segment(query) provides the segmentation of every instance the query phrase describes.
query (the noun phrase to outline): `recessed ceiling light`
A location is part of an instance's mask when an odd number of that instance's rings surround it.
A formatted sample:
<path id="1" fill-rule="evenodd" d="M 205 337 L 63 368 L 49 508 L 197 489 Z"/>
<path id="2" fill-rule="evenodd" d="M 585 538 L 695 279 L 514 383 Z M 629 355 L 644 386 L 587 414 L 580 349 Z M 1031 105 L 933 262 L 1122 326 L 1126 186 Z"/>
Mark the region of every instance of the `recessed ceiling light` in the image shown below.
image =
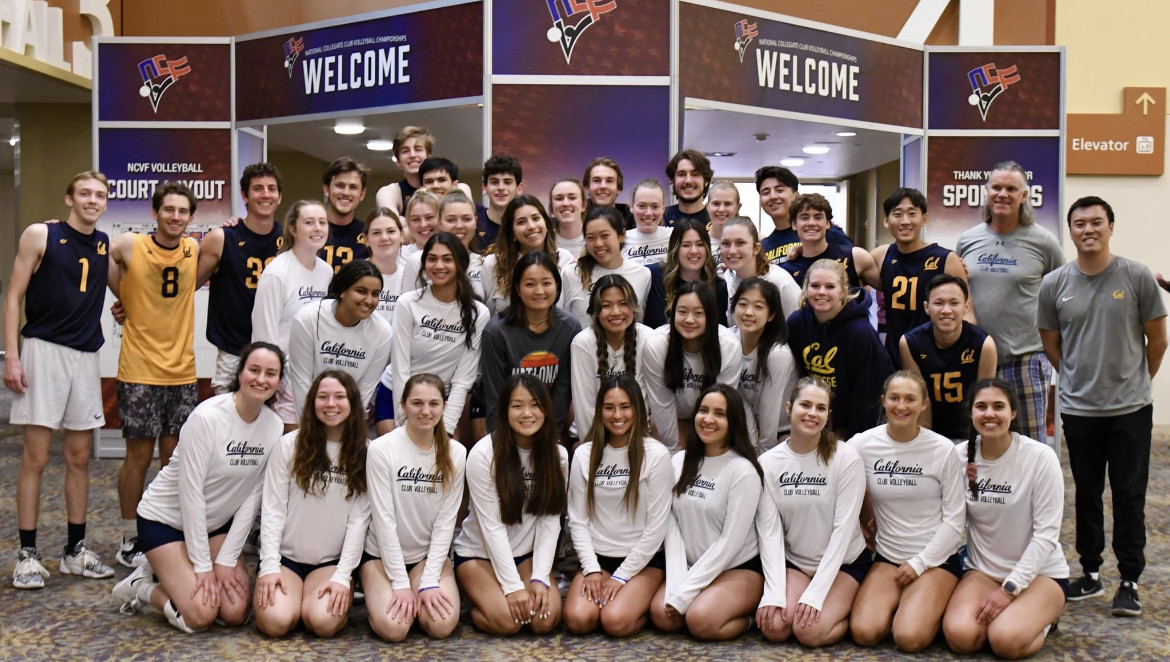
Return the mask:
<path id="1" fill-rule="evenodd" d="M 19 137 L 15 136 L 9 138 L 8 143 L 11 147 L 15 147 L 20 141 Z"/>
<path id="2" fill-rule="evenodd" d="M 393 142 L 390 140 L 376 139 L 374 140 L 369 140 L 366 145 L 367 149 L 374 151 L 390 151 L 393 147 Z"/>
<path id="3" fill-rule="evenodd" d="M 841 137 L 853 137 L 857 135 L 857 133 L 853 131 L 840 131 L 835 133 L 836 136 Z"/>
<path id="4" fill-rule="evenodd" d="M 804 159 L 798 158 L 785 158 L 780 160 L 780 165 L 786 167 L 799 167 L 805 164 Z"/>
<path id="5" fill-rule="evenodd" d="M 736 152 L 724 151 L 714 151 L 712 152 L 704 152 L 704 156 L 705 155 L 709 157 L 730 157 L 735 156 Z"/>
<path id="6" fill-rule="evenodd" d="M 355 135 L 363 133 L 365 129 L 364 125 L 360 121 L 350 120 L 338 120 L 334 128 L 335 133 L 342 135 Z"/>
<path id="7" fill-rule="evenodd" d="M 802 148 L 802 151 L 806 154 L 813 155 L 817 155 L 826 154 L 830 151 L 829 147 L 821 145 L 810 145 Z"/>

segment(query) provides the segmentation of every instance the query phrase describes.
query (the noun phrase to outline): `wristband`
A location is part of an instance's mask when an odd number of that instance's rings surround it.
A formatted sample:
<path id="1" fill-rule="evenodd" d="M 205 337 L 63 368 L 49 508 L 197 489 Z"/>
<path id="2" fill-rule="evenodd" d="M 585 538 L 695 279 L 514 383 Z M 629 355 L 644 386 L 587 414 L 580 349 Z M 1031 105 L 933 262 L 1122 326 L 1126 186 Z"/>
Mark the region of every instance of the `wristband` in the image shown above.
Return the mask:
<path id="1" fill-rule="evenodd" d="M 537 578 L 530 579 L 530 583 L 538 583 L 546 587 L 546 588 L 550 588 L 550 584 L 547 582 Z"/>
<path id="2" fill-rule="evenodd" d="M 430 587 L 420 588 L 418 591 L 419 595 L 425 591 L 432 590 L 439 588 L 438 586 L 432 586 Z"/>
<path id="3" fill-rule="evenodd" d="M 624 585 L 628 582 L 628 580 L 624 578 L 620 577 L 615 574 L 611 574 L 611 578 L 620 582 Z"/>
<path id="4" fill-rule="evenodd" d="M 586 577 L 590 576 L 593 574 L 597 574 L 601 573 L 601 570 L 596 570 L 588 572 L 583 572 L 583 576 Z"/>

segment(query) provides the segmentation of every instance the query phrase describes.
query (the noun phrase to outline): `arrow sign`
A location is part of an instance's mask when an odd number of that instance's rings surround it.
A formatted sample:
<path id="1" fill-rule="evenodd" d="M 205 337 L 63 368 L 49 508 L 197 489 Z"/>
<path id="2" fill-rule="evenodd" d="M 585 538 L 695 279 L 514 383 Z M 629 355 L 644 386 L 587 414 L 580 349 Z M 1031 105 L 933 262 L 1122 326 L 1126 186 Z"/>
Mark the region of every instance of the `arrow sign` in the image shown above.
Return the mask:
<path id="1" fill-rule="evenodd" d="M 1147 93 L 1144 92 L 1136 99 L 1135 104 L 1141 104 L 1143 108 L 1141 113 L 1144 115 L 1148 115 L 1148 108 L 1149 104 L 1156 104 L 1157 102 Z"/>

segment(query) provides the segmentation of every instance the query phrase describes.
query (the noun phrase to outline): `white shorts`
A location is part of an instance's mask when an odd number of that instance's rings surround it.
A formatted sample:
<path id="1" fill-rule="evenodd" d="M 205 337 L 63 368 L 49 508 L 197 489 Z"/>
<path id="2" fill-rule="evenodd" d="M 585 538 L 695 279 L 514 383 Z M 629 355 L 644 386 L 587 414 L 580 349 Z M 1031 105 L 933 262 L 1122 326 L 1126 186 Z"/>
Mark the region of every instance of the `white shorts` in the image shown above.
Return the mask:
<path id="1" fill-rule="evenodd" d="M 235 377 L 239 361 L 239 357 L 217 349 L 215 364 L 215 372 L 210 384 L 216 395 L 220 395 L 228 392 L 231 383 Z"/>
<path id="2" fill-rule="evenodd" d="M 299 424 L 299 420 L 297 416 L 295 403 L 291 390 L 287 386 L 287 382 L 282 380 L 276 394 L 276 399 L 273 405 L 273 409 L 280 418 L 284 424 L 295 425 Z"/>
<path id="3" fill-rule="evenodd" d="M 102 427 L 105 423 L 98 353 L 81 351 L 41 339 L 26 338 L 21 353 L 21 361 L 27 385 L 24 395 L 16 395 L 11 406 L 10 422 L 15 425 L 33 425 L 46 427 L 50 429 L 89 430 Z"/>

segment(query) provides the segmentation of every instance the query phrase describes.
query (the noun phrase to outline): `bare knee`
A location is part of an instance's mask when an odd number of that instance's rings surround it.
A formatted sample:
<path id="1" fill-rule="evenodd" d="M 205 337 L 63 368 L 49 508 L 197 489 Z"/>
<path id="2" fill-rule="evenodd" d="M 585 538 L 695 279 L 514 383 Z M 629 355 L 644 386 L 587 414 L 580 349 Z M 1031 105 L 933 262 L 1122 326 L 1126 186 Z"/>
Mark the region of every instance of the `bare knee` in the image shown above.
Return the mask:
<path id="1" fill-rule="evenodd" d="M 972 619 L 962 618 L 945 618 L 943 624 L 943 633 L 949 647 L 954 653 L 965 655 L 973 654 L 982 648 L 984 641 L 984 634 L 981 626 Z"/>
<path id="2" fill-rule="evenodd" d="M 857 645 L 861 646 L 870 647 L 878 645 L 885 637 L 889 630 L 889 626 L 874 622 L 853 618 L 850 624 L 850 632 L 853 639 Z"/>
<path id="3" fill-rule="evenodd" d="M 999 618 L 991 624 L 988 630 L 987 640 L 993 652 L 997 657 L 1005 659 L 1018 659 L 1029 656 L 1036 651 L 1033 650 L 1038 633 L 1026 632 L 1015 626 L 1007 623 L 998 623 Z"/>
<path id="4" fill-rule="evenodd" d="M 256 615 L 256 627 L 262 633 L 271 637 L 283 637 L 294 628 L 300 618 L 290 610 L 278 610 L 270 608 L 265 610 L 258 611 Z"/>
<path id="5" fill-rule="evenodd" d="M 725 623 L 716 622 L 720 619 L 712 618 L 711 614 L 701 609 L 692 609 L 688 611 L 685 619 L 688 631 L 696 638 L 702 640 L 711 640 L 720 638 L 722 627 Z"/>
<path id="6" fill-rule="evenodd" d="M 48 464 L 48 453 L 46 448 L 44 453 L 39 449 L 33 449 L 30 444 L 26 444 L 24 452 L 22 456 L 22 464 L 21 469 L 25 472 L 32 472 L 42 476 Z"/>
<path id="7" fill-rule="evenodd" d="M 761 630 L 762 633 L 765 639 L 773 643 L 780 643 L 788 640 L 793 632 L 792 628 L 788 623 L 777 629 Z"/>
<path id="8" fill-rule="evenodd" d="M 64 455 L 66 464 L 68 470 L 84 472 L 88 472 L 90 460 L 90 454 L 89 450 L 84 448 L 76 449 L 66 448 Z"/>
<path id="9" fill-rule="evenodd" d="M 795 637 L 802 645 L 812 648 L 817 648 L 833 644 L 839 637 L 832 637 L 832 625 L 819 624 L 813 627 L 794 628 L 793 633 Z"/>
<path id="10" fill-rule="evenodd" d="M 380 611 L 376 614 L 372 609 L 369 614 L 369 624 L 374 633 L 379 637 L 386 641 L 395 643 L 405 640 L 409 632 L 410 625 L 397 622 L 391 619 L 388 614 Z"/>
<path id="11" fill-rule="evenodd" d="M 442 620 L 424 619 L 420 618 L 419 623 L 422 630 L 430 637 L 434 639 L 444 639 L 450 636 L 454 631 L 458 625 L 458 613 L 449 618 Z"/>
<path id="12" fill-rule="evenodd" d="M 592 610 L 571 608 L 571 605 L 567 605 L 563 617 L 565 625 L 570 633 L 576 635 L 583 635 L 592 632 L 598 624 L 597 611 L 596 606 Z M 600 621 L 605 622 L 604 614 L 601 614 Z M 593 612 L 593 615 L 589 614 L 589 610 Z"/>
<path id="13" fill-rule="evenodd" d="M 603 609 L 600 613 L 600 622 L 603 629 L 609 636 L 617 638 L 629 637 L 638 632 L 643 624 L 643 614 L 631 613 L 627 611 L 616 611 Z"/>
<path id="14" fill-rule="evenodd" d="M 932 643 L 934 636 L 934 632 L 930 631 L 926 628 L 909 628 L 895 629 L 893 634 L 894 642 L 897 648 L 903 652 L 910 653 L 915 653 L 924 649 Z"/>
<path id="15" fill-rule="evenodd" d="M 184 623 L 193 630 L 200 631 L 209 628 L 214 622 L 218 614 L 218 610 L 213 607 L 206 606 L 199 604 L 194 604 L 181 612 L 181 616 Z"/>
<path id="16" fill-rule="evenodd" d="M 233 604 L 228 603 L 221 605 L 218 616 L 224 625 L 234 627 L 242 625 L 246 622 L 250 600 L 242 600 L 237 599 L 237 603 Z"/>
<path id="17" fill-rule="evenodd" d="M 509 636 L 517 634 L 521 628 L 521 624 L 512 619 L 509 614 L 505 613 L 495 614 L 489 614 L 476 609 L 472 616 L 479 616 L 475 620 L 477 625 L 483 630 L 490 634 Z"/>
<path id="18" fill-rule="evenodd" d="M 309 610 L 304 619 L 305 625 L 308 630 L 318 637 L 327 638 L 336 635 L 346 624 L 348 620 L 347 616 L 339 617 L 324 612 L 324 610 Z"/>

